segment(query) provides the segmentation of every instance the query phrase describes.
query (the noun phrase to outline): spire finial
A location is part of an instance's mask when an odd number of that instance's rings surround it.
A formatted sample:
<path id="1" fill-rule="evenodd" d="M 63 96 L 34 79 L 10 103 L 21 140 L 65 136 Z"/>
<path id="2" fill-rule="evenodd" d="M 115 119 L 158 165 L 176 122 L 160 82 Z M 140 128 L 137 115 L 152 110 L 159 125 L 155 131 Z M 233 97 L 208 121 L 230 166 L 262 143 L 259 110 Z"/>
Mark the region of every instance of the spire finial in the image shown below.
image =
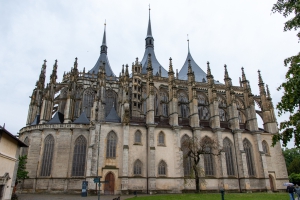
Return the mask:
<path id="1" fill-rule="evenodd" d="M 207 62 L 207 75 L 210 76 L 211 74 L 210 64 L 211 63 Z"/>
<path id="2" fill-rule="evenodd" d="M 188 63 L 188 74 L 191 73 L 192 73 L 192 71 L 191 60 L 189 58 Z"/>
<path id="3" fill-rule="evenodd" d="M 146 39 L 148 37 L 152 37 L 151 23 L 150 16 L 150 10 L 151 12 L 150 3 L 149 6 L 149 16 L 148 27 Z"/>
<path id="4" fill-rule="evenodd" d="M 169 72 L 172 72 L 173 73 L 172 58 L 170 56 L 169 61 Z"/>
<path id="5" fill-rule="evenodd" d="M 242 81 L 246 81 L 246 77 L 244 72 L 244 68 L 242 66 L 241 70 L 242 68 Z"/>
<path id="6" fill-rule="evenodd" d="M 107 51 L 106 36 L 106 21 L 105 19 L 104 27 L 104 31 L 102 43 L 101 49 L 101 53 L 106 53 L 107 55 Z"/>
<path id="7" fill-rule="evenodd" d="M 224 78 L 226 79 L 230 78 L 229 77 L 227 69 L 227 65 L 225 63 L 224 67 L 225 69 L 225 73 Z"/>
<path id="8" fill-rule="evenodd" d="M 187 33 L 187 37 L 188 47 L 188 53 L 190 53 L 189 42 L 189 37 Z"/>
<path id="9" fill-rule="evenodd" d="M 260 71 L 259 69 L 258 72 L 259 84 L 263 84 L 263 82 Z"/>

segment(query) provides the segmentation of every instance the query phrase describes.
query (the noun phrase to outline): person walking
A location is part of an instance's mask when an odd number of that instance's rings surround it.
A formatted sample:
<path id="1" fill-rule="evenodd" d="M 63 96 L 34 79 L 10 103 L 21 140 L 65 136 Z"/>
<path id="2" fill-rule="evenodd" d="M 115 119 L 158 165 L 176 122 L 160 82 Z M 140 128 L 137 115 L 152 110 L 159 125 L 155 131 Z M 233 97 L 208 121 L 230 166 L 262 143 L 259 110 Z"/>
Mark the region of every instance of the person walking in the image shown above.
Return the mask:
<path id="1" fill-rule="evenodd" d="M 287 187 L 286 191 L 289 193 L 290 199 L 291 200 L 295 200 L 294 197 L 295 188 L 294 188 L 293 184 L 289 184 Z"/>
<path id="2" fill-rule="evenodd" d="M 296 183 L 295 192 L 297 195 L 298 200 L 300 200 L 300 188 Z"/>

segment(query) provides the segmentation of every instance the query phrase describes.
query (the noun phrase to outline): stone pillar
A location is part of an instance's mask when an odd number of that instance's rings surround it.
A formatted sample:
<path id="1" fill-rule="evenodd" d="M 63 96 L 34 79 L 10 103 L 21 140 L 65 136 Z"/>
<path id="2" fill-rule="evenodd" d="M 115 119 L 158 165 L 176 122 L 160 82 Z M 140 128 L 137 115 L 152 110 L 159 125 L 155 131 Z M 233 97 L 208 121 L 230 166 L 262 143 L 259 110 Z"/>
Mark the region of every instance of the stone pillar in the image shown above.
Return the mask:
<path id="1" fill-rule="evenodd" d="M 147 165 L 148 173 L 148 186 L 149 192 L 151 195 L 153 191 L 156 190 L 156 163 L 155 154 L 156 156 L 155 144 L 154 140 L 155 140 L 154 132 L 155 128 L 156 125 L 152 125 L 148 124 L 147 127 L 148 146 L 148 156 L 147 154 L 148 160 L 148 167 Z"/>
<path id="2" fill-rule="evenodd" d="M 122 187 L 121 189 L 123 194 L 128 194 L 128 185 L 129 161 L 129 127 L 128 123 L 126 126 L 124 123 L 123 128 L 123 155 L 122 173 L 122 177 L 121 181 L 122 183 Z"/>

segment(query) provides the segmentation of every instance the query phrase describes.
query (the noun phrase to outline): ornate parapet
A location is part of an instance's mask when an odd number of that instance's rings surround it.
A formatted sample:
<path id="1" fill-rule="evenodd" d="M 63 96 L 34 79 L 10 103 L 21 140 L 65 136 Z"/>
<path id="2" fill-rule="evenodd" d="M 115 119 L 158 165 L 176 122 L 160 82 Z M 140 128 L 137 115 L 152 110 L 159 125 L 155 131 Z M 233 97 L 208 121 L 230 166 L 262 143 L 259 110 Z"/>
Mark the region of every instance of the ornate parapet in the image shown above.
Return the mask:
<path id="1" fill-rule="evenodd" d="M 89 129 L 91 125 L 79 124 L 39 124 L 39 125 L 23 127 L 20 131 L 19 134 L 21 134 L 25 132 L 36 130 L 51 129 Z"/>

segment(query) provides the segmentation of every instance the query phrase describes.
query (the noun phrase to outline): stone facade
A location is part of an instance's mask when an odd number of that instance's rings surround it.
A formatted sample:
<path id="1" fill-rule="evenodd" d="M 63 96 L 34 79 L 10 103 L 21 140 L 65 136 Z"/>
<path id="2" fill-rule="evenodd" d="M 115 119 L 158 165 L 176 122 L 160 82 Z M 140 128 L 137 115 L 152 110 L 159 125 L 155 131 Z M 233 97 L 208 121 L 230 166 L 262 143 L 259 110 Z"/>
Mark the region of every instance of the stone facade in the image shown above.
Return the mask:
<path id="1" fill-rule="evenodd" d="M 140 61 L 136 59 L 129 74 L 129 65 L 123 66 L 122 71 L 117 78 L 112 71 L 107 57 L 106 34 L 105 31 L 100 56 L 94 68 L 88 72 L 78 70 L 77 57 L 72 70 L 64 75 L 62 82 L 57 82 L 57 61 L 55 61 L 49 83 L 45 86 L 46 60 L 43 64 L 41 74 L 31 97 L 26 127 L 20 129 L 20 139 L 29 141 L 27 170 L 30 178 L 23 183 L 23 191 L 34 192 L 80 192 L 82 181 L 88 181 L 90 191 L 96 188 L 93 177 L 101 176 L 103 180 L 109 180 L 108 184 L 102 184 L 101 193 L 129 193 L 136 191 L 151 193 L 180 193 L 195 189 L 194 180 L 185 178 L 184 159 L 181 143 L 183 137 L 194 135 L 201 139 L 206 136 L 217 141 L 222 150 L 224 142 L 228 141 L 230 153 L 223 152 L 220 156 L 213 157 L 209 164 L 202 155 L 200 165 L 205 171 L 208 166 L 211 170 L 209 175 L 203 175 L 202 179 L 206 179 L 206 184 L 201 184 L 201 191 L 217 191 L 222 187 L 229 191 L 275 191 L 284 189 L 283 183 L 288 181 L 287 171 L 279 142 L 275 147 L 271 147 L 272 136 L 278 132 L 271 96 L 268 89 L 264 84 L 260 72 L 258 72 L 260 95 L 253 95 L 243 68 L 239 86 L 233 86 L 225 65 L 224 83 L 215 81 L 208 62 L 206 74 L 196 63 L 189 52 L 185 63 L 179 74 L 186 70 L 186 79 L 174 72 L 171 57 L 168 72 L 159 64 L 154 53 L 154 40 L 152 36 L 150 18 L 149 20 L 144 58 Z M 258 128 L 257 116 L 261 117 L 264 123 L 264 128 Z M 261 110 L 255 109 L 256 103 Z"/>

